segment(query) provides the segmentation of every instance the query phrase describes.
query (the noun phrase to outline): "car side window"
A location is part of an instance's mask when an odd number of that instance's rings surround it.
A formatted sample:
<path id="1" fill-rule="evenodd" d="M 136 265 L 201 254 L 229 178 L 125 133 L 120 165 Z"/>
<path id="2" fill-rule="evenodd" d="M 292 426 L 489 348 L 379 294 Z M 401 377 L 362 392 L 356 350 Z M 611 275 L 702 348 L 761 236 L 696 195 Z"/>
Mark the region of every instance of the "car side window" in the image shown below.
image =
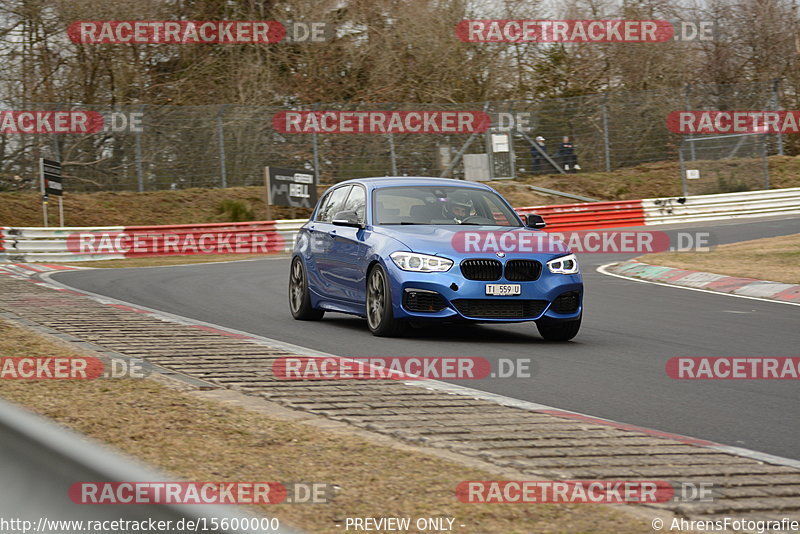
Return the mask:
<path id="1" fill-rule="evenodd" d="M 319 204 L 319 207 L 314 218 L 315 221 L 320 221 L 322 213 L 326 210 L 326 207 L 330 200 L 331 196 L 330 191 L 322 198 Z"/>
<path id="2" fill-rule="evenodd" d="M 362 224 L 365 222 L 366 194 L 364 188 L 357 186 L 353 186 L 349 195 L 342 208 L 343 211 L 355 211 L 358 218 L 358 222 Z"/>
<path id="3" fill-rule="evenodd" d="M 343 209 L 344 202 L 352 186 L 346 186 L 344 187 L 340 187 L 330 192 L 323 201 L 316 219 L 319 222 L 331 222 L 335 214 Z"/>

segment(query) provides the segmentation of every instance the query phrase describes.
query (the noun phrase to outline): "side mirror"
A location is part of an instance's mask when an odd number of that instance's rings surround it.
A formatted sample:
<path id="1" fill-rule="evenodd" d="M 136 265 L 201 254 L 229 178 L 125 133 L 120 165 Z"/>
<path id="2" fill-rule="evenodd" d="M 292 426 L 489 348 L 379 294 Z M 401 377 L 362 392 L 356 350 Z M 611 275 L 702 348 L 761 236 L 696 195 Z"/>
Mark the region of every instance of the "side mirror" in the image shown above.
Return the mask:
<path id="1" fill-rule="evenodd" d="M 546 224 L 544 220 L 540 215 L 532 214 L 528 214 L 526 218 L 526 226 L 530 228 L 541 229 L 546 227 Z"/>
<path id="2" fill-rule="evenodd" d="M 338 226 L 343 226 L 361 228 L 362 224 L 359 222 L 358 217 L 356 211 L 341 211 L 336 213 L 332 220 L 332 224 Z"/>

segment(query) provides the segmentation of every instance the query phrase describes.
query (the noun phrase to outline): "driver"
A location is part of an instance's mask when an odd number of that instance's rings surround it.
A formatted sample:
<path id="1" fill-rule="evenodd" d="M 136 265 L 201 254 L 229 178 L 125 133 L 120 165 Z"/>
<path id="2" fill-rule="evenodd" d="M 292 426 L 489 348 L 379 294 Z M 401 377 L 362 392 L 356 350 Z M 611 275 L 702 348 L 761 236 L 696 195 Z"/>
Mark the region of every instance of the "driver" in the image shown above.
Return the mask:
<path id="1" fill-rule="evenodd" d="M 456 224 L 460 224 L 472 214 L 473 202 L 465 192 L 456 191 L 447 198 L 444 208 L 444 216 L 455 221 Z"/>

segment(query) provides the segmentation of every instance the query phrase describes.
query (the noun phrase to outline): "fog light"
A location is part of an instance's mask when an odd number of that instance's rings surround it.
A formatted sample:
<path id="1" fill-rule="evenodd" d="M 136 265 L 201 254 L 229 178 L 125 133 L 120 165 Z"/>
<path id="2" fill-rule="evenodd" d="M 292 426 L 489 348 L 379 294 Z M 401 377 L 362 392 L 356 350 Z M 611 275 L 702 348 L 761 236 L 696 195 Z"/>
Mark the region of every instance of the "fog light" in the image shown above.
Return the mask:
<path id="1" fill-rule="evenodd" d="M 580 303 L 580 293 L 577 291 L 571 291 L 559 295 L 554 301 L 551 307 L 551 310 L 557 313 L 567 314 L 576 312 L 578 310 Z"/>
<path id="2" fill-rule="evenodd" d="M 407 310 L 415 312 L 430 313 L 441 311 L 447 307 L 446 300 L 437 292 L 428 290 L 412 289 L 407 288 L 404 292 L 403 305 Z"/>

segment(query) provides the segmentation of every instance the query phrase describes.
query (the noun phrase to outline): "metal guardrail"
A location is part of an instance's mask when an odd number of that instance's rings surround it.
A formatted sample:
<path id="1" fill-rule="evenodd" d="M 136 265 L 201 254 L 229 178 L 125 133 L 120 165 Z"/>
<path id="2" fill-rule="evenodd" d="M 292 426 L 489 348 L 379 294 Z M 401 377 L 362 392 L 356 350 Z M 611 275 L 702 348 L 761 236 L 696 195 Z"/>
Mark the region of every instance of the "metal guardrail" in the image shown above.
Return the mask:
<path id="1" fill-rule="evenodd" d="M 545 218 L 549 229 L 568 230 L 591 229 L 659 224 L 700 222 L 742 217 L 800 214 L 800 188 L 782 189 L 684 197 L 670 197 L 654 199 L 594 202 L 558 205 L 520 207 L 515 209 L 519 214 L 536 213 Z M 171 252 L 161 244 L 146 253 L 81 253 L 68 245 L 68 240 L 79 234 L 93 234 L 111 236 L 125 235 L 157 240 L 166 236 L 189 237 L 196 242 L 206 235 L 218 233 L 231 234 L 261 234 L 269 241 L 268 252 L 291 252 L 298 231 L 307 219 L 292 219 L 260 222 L 157 226 L 46 228 L 28 227 L 22 228 L 0 227 L 0 261 L 25 262 L 48 262 L 117 259 L 140 255 L 208 254 L 200 249 L 193 252 Z"/>
<path id="2" fill-rule="evenodd" d="M 165 482 L 174 480 L 130 459 L 124 457 L 85 438 L 5 401 L 0 400 L 0 471 L 3 481 L 0 491 L 0 531 L 4 531 L 1 520 L 27 521 L 42 534 L 51 532 L 84 534 L 93 530 L 62 523 L 59 529 L 55 521 L 104 521 L 124 520 L 133 521 L 170 521 L 176 526 L 180 520 L 206 520 L 210 526 L 212 518 L 245 520 L 257 518 L 227 505 L 178 505 L 156 504 L 94 505 L 75 504 L 70 498 L 68 492 L 71 485 L 81 481 L 102 482 L 124 481 L 145 482 L 151 481 Z M 232 529 L 211 531 L 235 534 L 263 532 L 263 530 Z M 290 530 L 280 529 L 272 532 L 290 534 Z M 165 532 L 176 533 L 181 531 L 174 529 Z"/>
<path id="3" fill-rule="evenodd" d="M 729 219 L 744 217 L 756 217 L 800 214 L 800 188 L 781 189 L 683 197 L 671 197 L 624 201 L 587 203 L 516 208 L 519 213 L 536 213 L 544 217 L 550 229 L 554 227 L 561 230 L 584 229 L 663 224 L 677 224 Z"/>
<path id="4" fill-rule="evenodd" d="M 253 253 L 286 252 L 291 250 L 298 230 L 307 219 L 291 219 L 289 220 L 156 226 L 58 227 L 51 228 L 33 227 L 0 227 L 0 261 L 25 262 L 47 262 L 107 260 L 138 256 L 153 256 L 219 253 L 230 253 L 233 248 L 220 246 L 221 241 L 228 239 L 234 246 L 239 238 L 243 239 L 245 246 L 239 252 L 244 253 L 253 248 Z M 81 236 L 94 237 L 97 244 L 90 253 L 80 248 Z M 127 245 L 128 251 L 120 250 L 122 241 Z M 135 247 L 136 242 L 142 245 L 140 249 Z"/>
<path id="5" fill-rule="evenodd" d="M 780 189 L 684 197 L 672 197 L 641 200 L 645 213 L 645 224 L 688 223 L 739 218 L 800 214 L 800 188 Z"/>

